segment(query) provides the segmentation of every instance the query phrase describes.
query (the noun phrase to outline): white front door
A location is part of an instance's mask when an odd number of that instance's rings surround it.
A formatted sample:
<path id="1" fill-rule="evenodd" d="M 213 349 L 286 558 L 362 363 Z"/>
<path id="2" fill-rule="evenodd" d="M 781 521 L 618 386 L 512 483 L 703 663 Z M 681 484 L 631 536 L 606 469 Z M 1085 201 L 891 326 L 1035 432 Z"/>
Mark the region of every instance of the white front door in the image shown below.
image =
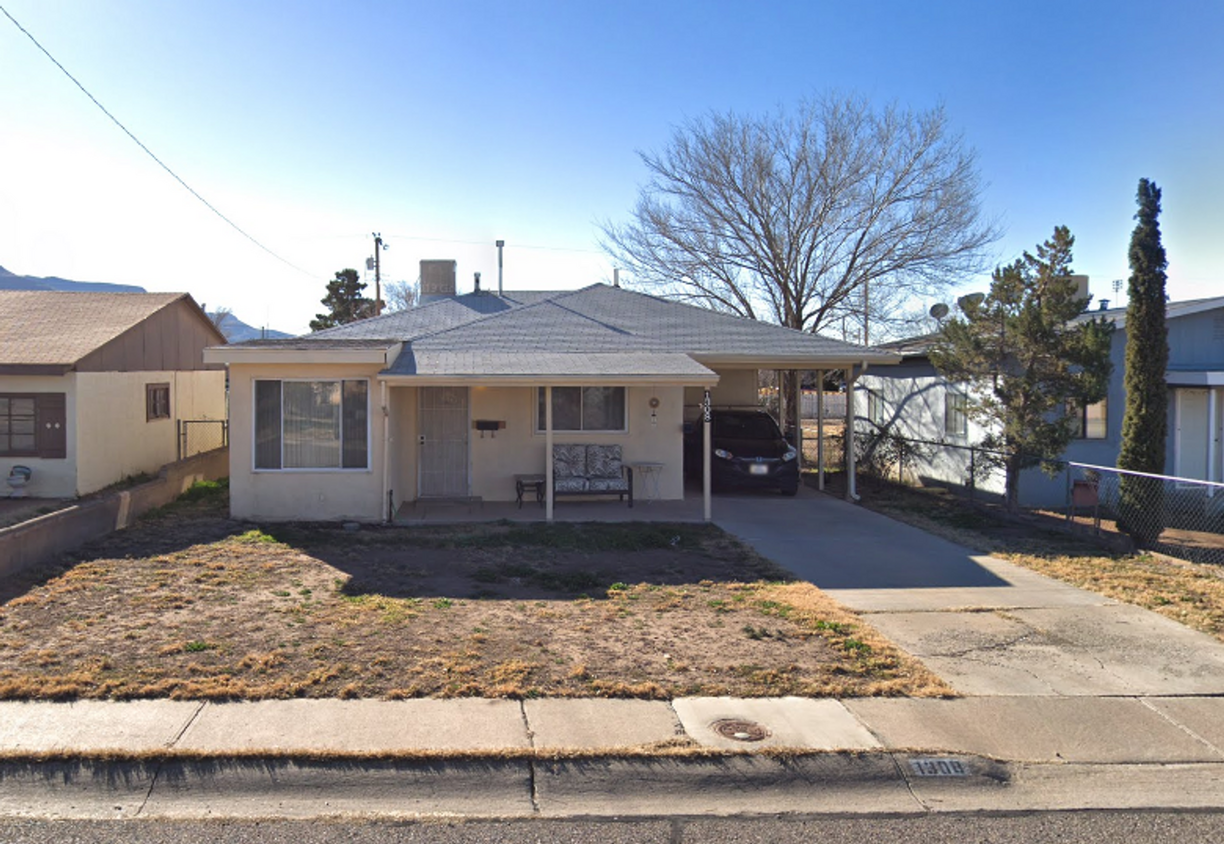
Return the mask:
<path id="1" fill-rule="evenodd" d="M 1176 391 L 1175 417 L 1176 421 L 1175 444 L 1175 476 L 1203 480 L 1207 479 L 1209 426 L 1208 421 L 1208 391 L 1204 389 L 1189 389 L 1181 388 Z"/>
<path id="2" fill-rule="evenodd" d="M 470 426 L 468 403 L 468 389 L 464 387 L 421 387 L 419 395 L 420 418 L 419 437 L 419 493 L 421 497 L 465 497 L 469 495 L 468 431 Z"/>

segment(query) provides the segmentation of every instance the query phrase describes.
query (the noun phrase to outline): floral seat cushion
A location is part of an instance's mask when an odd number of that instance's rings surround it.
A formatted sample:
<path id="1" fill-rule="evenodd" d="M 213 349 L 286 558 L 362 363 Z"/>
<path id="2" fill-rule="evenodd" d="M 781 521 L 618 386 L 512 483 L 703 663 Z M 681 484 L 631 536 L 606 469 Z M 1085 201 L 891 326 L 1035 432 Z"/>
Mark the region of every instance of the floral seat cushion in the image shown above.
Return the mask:
<path id="1" fill-rule="evenodd" d="M 586 473 L 589 478 L 596 479 L 621 479 L 623 474 L 622 469 L 622 453 L 620 445 L 587 445 L 586 450 Z"/>

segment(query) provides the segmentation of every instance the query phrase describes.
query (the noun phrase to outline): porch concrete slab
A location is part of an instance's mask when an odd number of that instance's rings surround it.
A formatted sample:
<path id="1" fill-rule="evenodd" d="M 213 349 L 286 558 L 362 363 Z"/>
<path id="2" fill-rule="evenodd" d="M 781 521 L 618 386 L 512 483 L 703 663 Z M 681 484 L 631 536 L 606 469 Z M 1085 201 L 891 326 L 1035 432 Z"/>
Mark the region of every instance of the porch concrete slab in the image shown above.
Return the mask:
<path id="1" fill-rule="evenodd" d="M 574 749 L 591 750 L 641 748 L 663 745 L 685 735 L 674 709 L 665 701 L 585 699 L 537 699 L 524 701 L 524 708 L 534 747 L 538 749 Z"/>
<path id="2" fill-rule="evenodd" d="M 962 694 L 1047 695 L 1198 695 L 1224 693 L 1224 644 L 1149 611 L 1125 604 L 1109 605 L 977 612 L 933 612 L 872 614 L 869 621 L 891 640 L 921 660 Z"/>
<path id="3" fill-rule="evenodd" d="M 0 702 L 0 752 L 88 752 L 121 751 L 135 753 L 164 750 L 172 745 L 202 707 L 203 703 L 158 700 L 128 702 L 80 701 L 69 703 L 43 702 Z"/>
<path id="4" fill-rule="evenodd" d="M 1145 698 L 1145 704 L 1154 709 L 1214 748 L 1224 757 L 1224 697 L 1181 697 L 1179 698 Z"/>
<path id="5" fill-rule="evenodd" d="M 305 752 L 335 752 L 492 751 L 531 747 L 520 704 L 514 701 L 474 699 L 444 700 L 429 699 L 398 701 L 362 700 L 352 701 L 319 699 L 207 704 L 174 749 L 202 752 L 248 751 Z"/>
<path id="6" fill-rule="evenodd" d="M 568 498 L 561 500 L 554 509 L 554 522 L 703 522 L 702 501 L 698 499 L 648 501 L 636 499 L 632 510 L 623 502 L 612 500 L 576 500 Z M 546 511 L 533 500 L 525 500 L 521 509 L 512 501 L 431 502 L 427 500 L 404 503 L 395 514 L 394 523 L 398 525 L 453 524 L 505 521 L 528 523 L 546 522 Z"/>
<path id="7" fill-rule="evenodd" d="M 756 750 L 769 747 L 826 750 L 862 750 L 878 748 L 880 743 L 836 700 L 800 698 L 796 697 L 745 699 L 721 697 L 692 697 L 673 700 L 673 707 L 687 735 L 701 745 L 728 750 Z M 723 719 L 752 721 L 765 727 L 770 735 L 761 741 L 746 742 L 722 736 L 713 729 L 712 724 Z"/>
<path id="8" fill-rule="evenodd" d="M 889 749 L 970 754 L 1022 762 L 1072 762 L 1105 764 L 1221 762 L 1218 752 L 1136 698 L 1042 697 L 999 697 L 948 699 L 860 699 L 845 701 L 846 707 Z"/>

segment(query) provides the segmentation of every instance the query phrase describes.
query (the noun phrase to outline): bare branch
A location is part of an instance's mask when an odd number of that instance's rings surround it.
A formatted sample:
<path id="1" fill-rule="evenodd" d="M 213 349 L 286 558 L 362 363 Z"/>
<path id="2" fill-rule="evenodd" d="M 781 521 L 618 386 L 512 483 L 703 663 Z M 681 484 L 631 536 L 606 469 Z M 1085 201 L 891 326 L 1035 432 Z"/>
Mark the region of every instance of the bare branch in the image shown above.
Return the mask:
<path id="1" fill-rule="evenodd" d="M 903 301 L 942 290 L 986 268 L 985 248 L 998 237 L 997 229 L 979 215 L 981 187 L 973 156 L 958 136 L 950 135 L 942 108 L 917 113 L 890 106 L 878 111 L 862 99 L 829 97 L 802 102 L 794 113 L 755 118 L 716 113 L 684 124 L 662 152 L 640 154 L 650 175 L 627 224 L 603 224 L 604 247 L 640 284 L 684 300 L 809 331 L 847 315 L 861 319 L 863 285 L 872 284 L 872 321 L 899 316 Z"/>

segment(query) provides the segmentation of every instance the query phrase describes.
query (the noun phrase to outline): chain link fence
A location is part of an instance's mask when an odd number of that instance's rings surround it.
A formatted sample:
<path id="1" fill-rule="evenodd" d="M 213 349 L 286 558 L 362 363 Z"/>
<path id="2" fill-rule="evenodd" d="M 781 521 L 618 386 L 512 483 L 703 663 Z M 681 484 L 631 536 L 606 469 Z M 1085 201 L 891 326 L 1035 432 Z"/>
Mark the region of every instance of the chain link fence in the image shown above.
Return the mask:
<path id="1" fill-rule="evenodd" d="M 1103 526 L 1129 534 L 1143 547 L 1195 562 L 1224 565 L 1224 484 L 1213 482 L 1128 471 L 1089 464 L 1069 463 L 1067 467 L 1067 520 L 1073 522 L 1090 522 L 1098 531 Z"/>
<path id="2" fill-rule="evenodd" d="M 874 427 L 865 430 L 860 427 L 855 434 L 855 460 L 857 469 L 880 478 L 906 484 L 941 487 L 974 500 L 980 498 L 999 500 L 1005 489 L 1005 475 L 1002 465 L 1003 454 L 980 446 L 904 437 L 889 429 Z"/>
<path id="3" fill-rule="evenodd" d="M 228 424 L 226 420 L 177 420 L 178 461 L 195 455 L 228 446 Z"/>

